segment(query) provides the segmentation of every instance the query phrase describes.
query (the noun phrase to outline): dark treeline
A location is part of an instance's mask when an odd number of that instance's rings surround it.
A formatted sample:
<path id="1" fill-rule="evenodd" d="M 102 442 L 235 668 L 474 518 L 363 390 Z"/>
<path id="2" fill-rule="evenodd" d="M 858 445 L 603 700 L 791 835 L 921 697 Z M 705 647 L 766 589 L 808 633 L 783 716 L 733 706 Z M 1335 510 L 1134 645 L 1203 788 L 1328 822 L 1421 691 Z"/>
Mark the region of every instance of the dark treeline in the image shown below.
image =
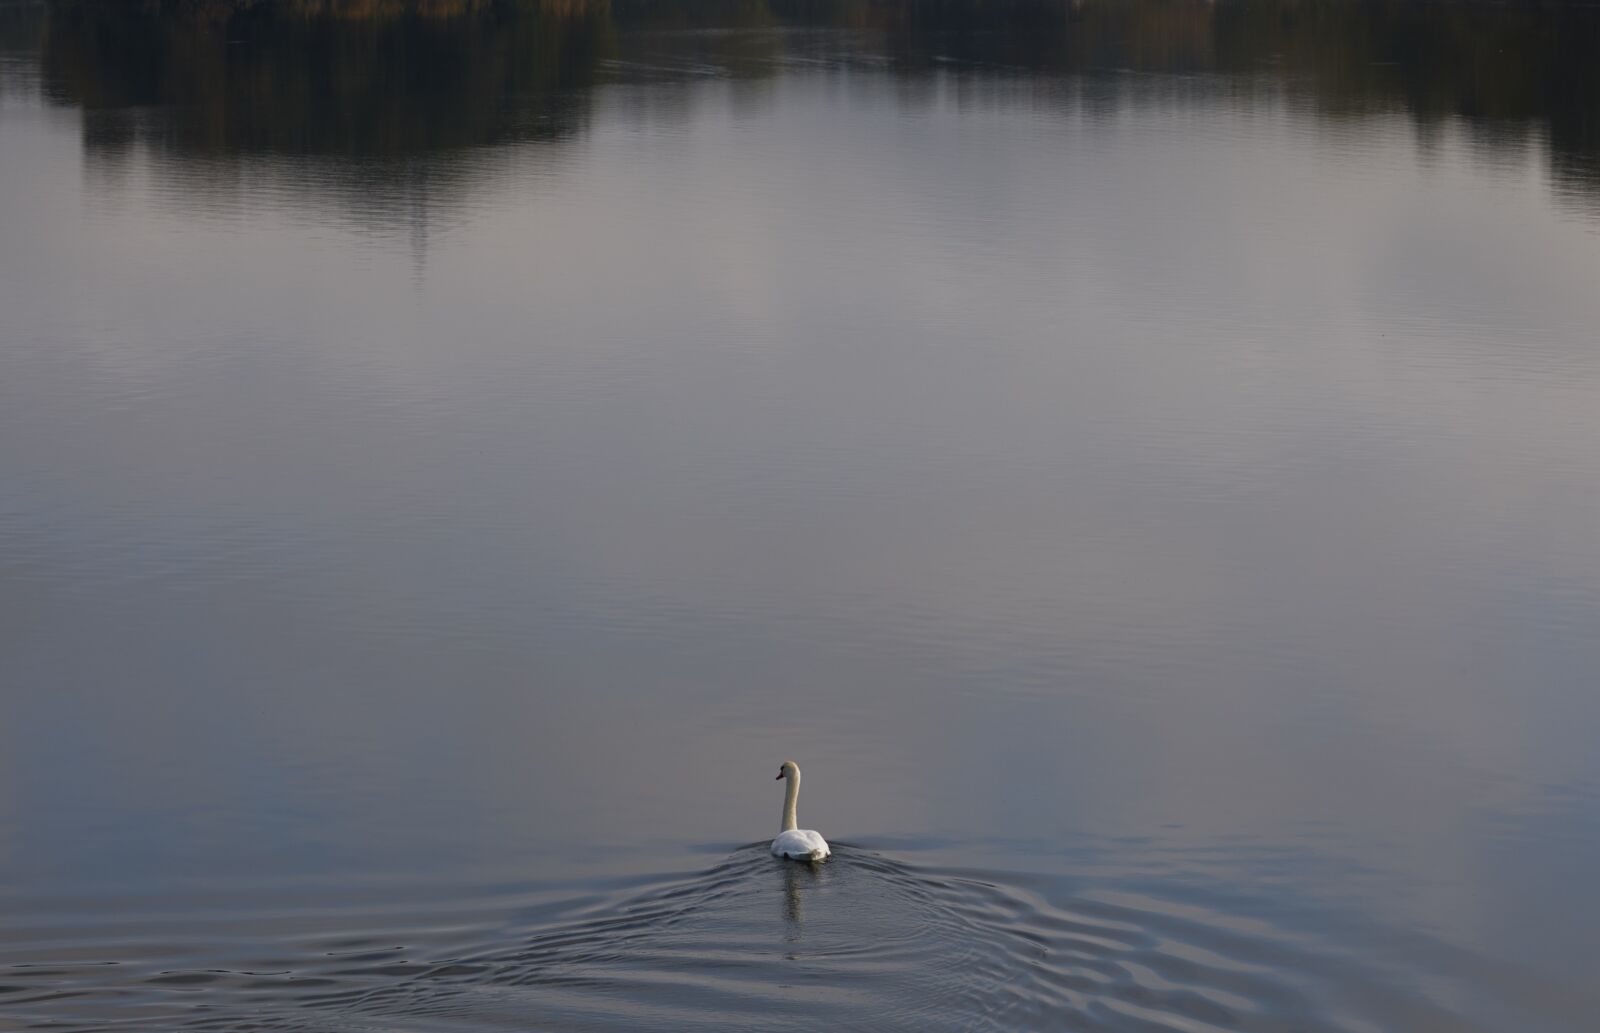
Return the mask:
<path id="1" fill-rule="evenodd" d="M 590 82 L 600 56 L 614 51 L 614 23 L 597 4 L 523 4 L 514 17 L 445 17 L 492 7 L 472 0 L 425 0 L 404 4 L 381 0 L 344 4 L 294 0 L 278 4 L 200 0 L 168 0 L 141 4 L 65 3 L 51 9 L 42 38 L 43 78 L 50 97 L 95 111 L 168 106 L 181 114 L 162 128 L 161 146 L 223 154 L 244 150 L 358 156 L 410 155 L 454 147 L 497 143 L 512 136 L 560 136 L 573 130 L 582 111 L 571 93 Z M 117 146 L 118 120 L 95 120 L 96 145 Z"/>
<path id="2" fill-rule="evenodd" d="M 899 77 L 1052 75 L 1068 81 L 1123 69 L 1213 75 L 1278 89 L 1334 119 L 1403 111 L 1425 128 L 1459 118 L 1492 146 L 1526 146 L 1530 135 L 1547 138 L 1558 177 L 1591 192 L 1600 176 L 1600 9 L 1575 5 L 1425 4 L 1388 0 L 863 0 L 56 0 L 37 25 L 45 91 L 57 102 L 106 111 L 160 107 L 183 115 L 162 125 L 151 145 L 182 152 L 260 151 L 380 157 L 573 133 L 583 125 L 589 87 L 625 69 L 650 37 L 633 29 L 696 25 L 742 28 L 848 28 L 863 56 L 884 59 Z M 739 80 L 772 76 L 800 35 L 753 31 L 710 34 L 696 40 L 695 65 Z M 96 146 L 118 147 L 148 122 L 95 119 Z"/>

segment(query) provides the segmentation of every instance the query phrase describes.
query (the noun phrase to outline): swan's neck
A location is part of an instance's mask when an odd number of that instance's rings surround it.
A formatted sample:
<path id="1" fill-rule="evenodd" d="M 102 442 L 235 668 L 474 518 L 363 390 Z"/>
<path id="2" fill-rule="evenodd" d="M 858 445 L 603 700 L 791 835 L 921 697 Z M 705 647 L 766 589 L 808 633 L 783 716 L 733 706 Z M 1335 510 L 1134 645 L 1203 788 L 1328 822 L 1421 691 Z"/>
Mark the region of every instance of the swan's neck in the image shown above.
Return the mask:
<path id="1" fill-rule="evenodd" d="M 786 789 L 783 810 L 781 832 L 797 829 L 797 802 L 800 780 L 800 776 L 798 772 L 786 779 Z"/>

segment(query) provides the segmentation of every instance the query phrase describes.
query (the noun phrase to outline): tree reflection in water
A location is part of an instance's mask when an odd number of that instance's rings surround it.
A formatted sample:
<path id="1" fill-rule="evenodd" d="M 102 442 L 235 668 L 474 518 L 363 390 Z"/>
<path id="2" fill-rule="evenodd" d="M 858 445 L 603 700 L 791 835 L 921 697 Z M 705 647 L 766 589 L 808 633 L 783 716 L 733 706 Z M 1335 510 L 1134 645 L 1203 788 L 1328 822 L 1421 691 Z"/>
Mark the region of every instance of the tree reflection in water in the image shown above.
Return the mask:
<path id="1" fill-rule="evenodd" d="M 40 11 L 0 19 L 0 48 L 37 53 L 44 90 L 53 101 L 82 109 L 89 160 L 113 163 L 134 146 L 184 164 L 197 181 L 237 176 L 231 165 L 243 156 L 271 155 L 324 163 L 305 188 L 331 191 L 333 204 L 387 211 L 396 218 L 467 184 L 485 163 L 450 160 L 459 151 L 527 141 L 560 143 L 584 132 L 598 85 L 645 79 L 665 90 L 683 89 L 709 75 L 738 80 L 770 79 L 796 68 L 866 63 L 915 85 L 957 78 L 1027 79 L 1043 84 L 1041 103 L 1118 105 L 1129 99 L 1129 72 L 1203 77 L 1241 102 L 1282 95 L 1333 122 L 1403 112 L 1414 120 L 1424 145 L 1446 122 L 1465 126 L 1477 145 L 1518 159 L 1533 147 L 1547 147 L 1554 188 L 1567 201 L 1600 209 L 1600 12 L 1585 6 L 1442 5 L 1328 0 L 1084 0 L 1067 4 L 1042 0 L 724 0 L 144 0 L 62 0 Z M 665 40 L 659 29 L 699 27 L 723 29 Z M 418 194 L 418 161 L 427 163 L 426 190 Z"/>

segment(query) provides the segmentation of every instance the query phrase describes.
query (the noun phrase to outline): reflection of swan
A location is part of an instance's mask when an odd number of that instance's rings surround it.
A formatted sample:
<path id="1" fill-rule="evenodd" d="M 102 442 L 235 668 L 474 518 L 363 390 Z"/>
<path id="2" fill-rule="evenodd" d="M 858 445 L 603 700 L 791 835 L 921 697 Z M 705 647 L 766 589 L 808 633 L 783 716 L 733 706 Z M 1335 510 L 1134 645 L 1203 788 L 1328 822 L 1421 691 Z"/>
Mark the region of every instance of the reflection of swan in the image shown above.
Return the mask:
<path id="1" fill-rule="evenodd" d="M 787 859 L 819 861 L 828 857 L 831 851 L 823 837 L 815 831 L 798 829 L 796 815 L 797 800 L 801 777 L 800 768 L 792 761 L 786 761 L 782 764 L 777 779 L 787 779 L 781 834 L 771 844 L 772 855 Z"/>
<path id="2" fill-rule="evenodd" d="M 814 882 L 822 869 L 809 866 L 785 865 L 781 867 L 785 880 L 784 917 L 788 928 L 785 938 L 791 942 L 797 942 L 802 937 L 804 918 L 803 909 L 802 880 Z"/>

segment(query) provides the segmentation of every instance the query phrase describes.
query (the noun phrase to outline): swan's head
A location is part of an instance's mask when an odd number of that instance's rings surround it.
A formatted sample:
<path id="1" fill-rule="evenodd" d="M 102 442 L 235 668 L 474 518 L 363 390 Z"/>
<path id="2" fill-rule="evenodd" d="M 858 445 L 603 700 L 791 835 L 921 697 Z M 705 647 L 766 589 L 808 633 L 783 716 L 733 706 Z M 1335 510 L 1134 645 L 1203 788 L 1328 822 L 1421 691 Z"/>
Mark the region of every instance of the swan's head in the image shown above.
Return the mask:
<path id="1" fill-rule="evenodd" d="M 782 764 L 775 780 L 781 780 L 790 777 L 798 778 L 800 774 L 798 766 L 791 760 L 786 760 Z"/>

